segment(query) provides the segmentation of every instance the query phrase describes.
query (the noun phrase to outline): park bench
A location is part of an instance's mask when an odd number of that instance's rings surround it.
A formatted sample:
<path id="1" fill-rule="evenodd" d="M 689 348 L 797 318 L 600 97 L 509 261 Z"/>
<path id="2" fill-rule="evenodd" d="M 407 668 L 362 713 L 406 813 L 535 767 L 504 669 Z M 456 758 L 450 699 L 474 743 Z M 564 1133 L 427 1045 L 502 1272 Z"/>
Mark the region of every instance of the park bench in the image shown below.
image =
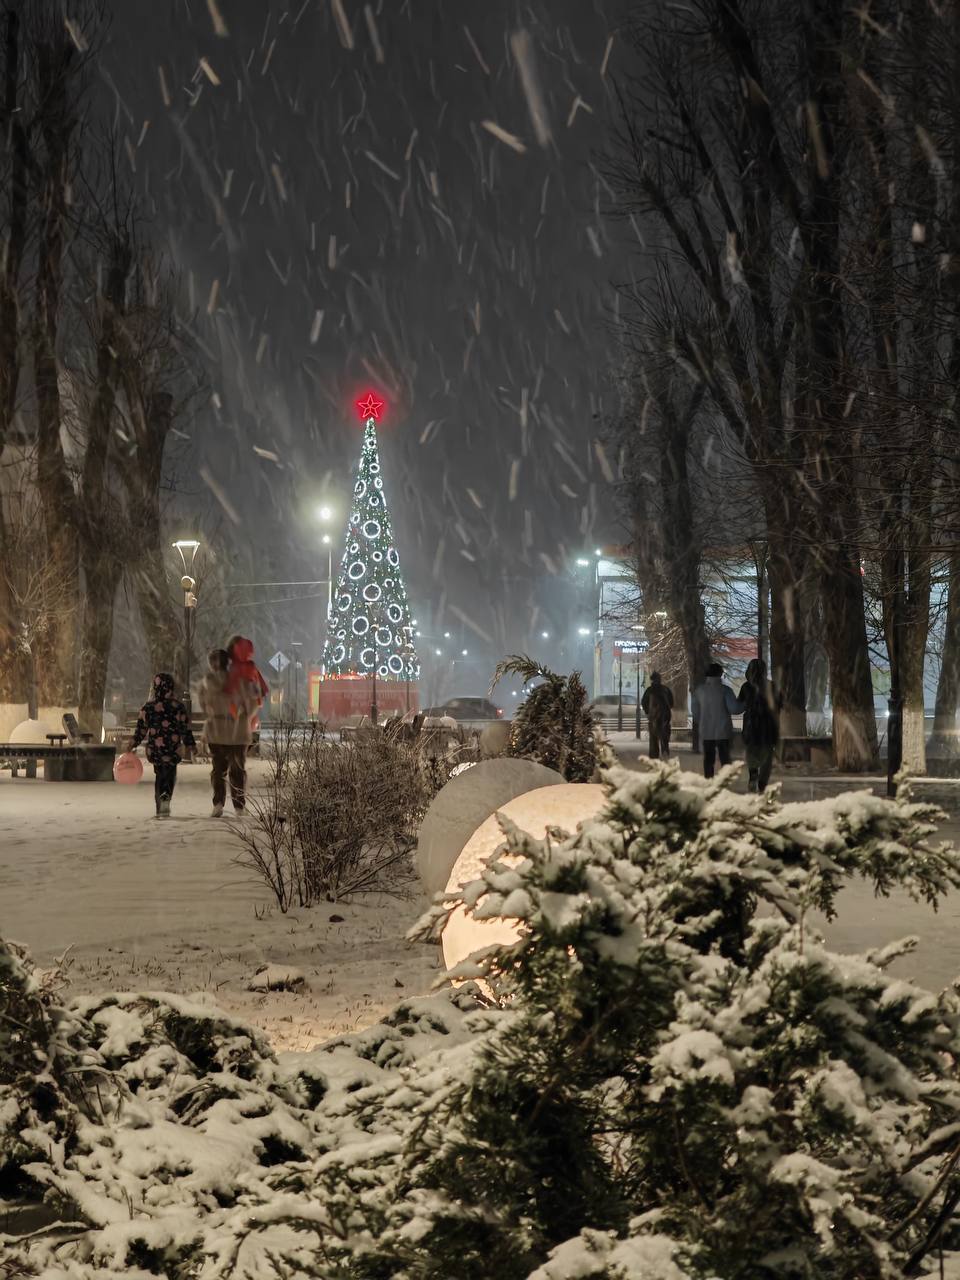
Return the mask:
<path id="1" fill-rule="evenodd" d="M 779 746 L 779 758 L 781 763 L 809 763 L 817 767 L 832 767 L 834 763 L 833 742 L 832 736 L 787 736 L 781 738 Z"/>
<path id="2" fill-rule="evenodd" d="M 62 717 L 62 724 L 72 745 L 85 745 L 94 742 L 94 734 L 86 732 L 81 732 L 76 717 L 71 713 L 65 713 Z M 53 735 L 47 734 L 48 741 L 59 735 Z"/>
<path id="3" fill-rule="evenodd" d="M 0 767 L 9 768 L 13 777 L 17 777 L 22 767 L 27 777 L 36 777 L 36 761 L 43 761 L 43 780 L 52 782 L 71 781 L 79 782 L 112 780 L 115 747 L 90 744 L 67 744 L 67 735 L 47 735 L 49 740 L 46 746 L 39 744 L 0 744 Z"/>

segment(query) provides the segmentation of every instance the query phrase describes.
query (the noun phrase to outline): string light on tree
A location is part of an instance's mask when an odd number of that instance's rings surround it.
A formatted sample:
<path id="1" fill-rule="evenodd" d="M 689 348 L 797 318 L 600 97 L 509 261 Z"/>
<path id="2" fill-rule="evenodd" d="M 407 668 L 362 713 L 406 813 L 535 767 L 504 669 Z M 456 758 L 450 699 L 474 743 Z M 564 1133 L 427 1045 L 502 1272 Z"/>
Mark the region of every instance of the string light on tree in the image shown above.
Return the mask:
<path id="1" fill-rule="evenodd" d="M 410 681 L 419 679 L 419 662 L 411 641 L 412 621 L 385 496 L 375 427 L 384 409 L 384 402 L 371 391 L 355 403 L 365 426 L 363 443 L 344 542 L 344 549 L 333 599 L 323 658 L 324 677 L 365 678 L 390 681 Z"/>

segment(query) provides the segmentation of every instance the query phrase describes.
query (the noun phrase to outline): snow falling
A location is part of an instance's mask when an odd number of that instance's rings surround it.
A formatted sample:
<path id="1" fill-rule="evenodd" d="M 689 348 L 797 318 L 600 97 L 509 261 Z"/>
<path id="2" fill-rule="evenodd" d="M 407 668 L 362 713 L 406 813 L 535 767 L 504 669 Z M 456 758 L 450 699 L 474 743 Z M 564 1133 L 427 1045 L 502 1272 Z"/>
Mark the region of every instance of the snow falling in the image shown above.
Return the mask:
<path id="1" fill-rule="evenodd" d="M 3 0 L 0 20 L 0 1274 L 50 1280 L 640 1280 L 960 1280 L 960 401 L 960 87 L 960 5 L 952 0 L 693 0 L 676 7 L 653 0 L 293 0 Z"/>

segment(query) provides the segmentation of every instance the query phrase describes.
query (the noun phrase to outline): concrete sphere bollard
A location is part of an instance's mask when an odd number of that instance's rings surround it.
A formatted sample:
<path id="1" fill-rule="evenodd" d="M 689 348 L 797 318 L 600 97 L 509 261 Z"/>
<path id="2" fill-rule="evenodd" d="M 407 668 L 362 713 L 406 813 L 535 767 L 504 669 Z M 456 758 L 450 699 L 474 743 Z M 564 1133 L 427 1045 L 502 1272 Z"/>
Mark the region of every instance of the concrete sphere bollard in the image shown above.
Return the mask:
<path id="1" fill-rule="evenodd" d="M 542 787 L 517 796 L 502 805 L 481 824 L 465 844 L 451 871 L 446 889 L 452 891 L 480 877 L 485 866 L 504 839 L 497 815 L 506 816 L 525 832 L 541 840 L 549 827 L 558 827 L 571 834 L 583 823 L 598 813 L 605 803 L 606 795 L 603 785 L 562 783 L 558 786 Z M 476 920 L 466 915 L 462 907 L 457 907 L 451 915 L 442 933 L 442 947 L 446 968 L 451 969 L 482 948 L 513 943 L 520 936 L 516 921 L 500 919 Z M 514 858 L 505 856 L 505 862 L 516 862 Z"/>
<path id="2" fill-rule="evenodd" d="M 428 893 L 433 894 L 446 889 L 453 867 L 469 839 L 488 817 L 516 797 L 532 790 L 566 784 L 560 773 L 528 760 L 508 758 L 481 761 L 451 779 L 439 792 L 429 807 L 421 825 L 416 856 L 419 875 Z"/>

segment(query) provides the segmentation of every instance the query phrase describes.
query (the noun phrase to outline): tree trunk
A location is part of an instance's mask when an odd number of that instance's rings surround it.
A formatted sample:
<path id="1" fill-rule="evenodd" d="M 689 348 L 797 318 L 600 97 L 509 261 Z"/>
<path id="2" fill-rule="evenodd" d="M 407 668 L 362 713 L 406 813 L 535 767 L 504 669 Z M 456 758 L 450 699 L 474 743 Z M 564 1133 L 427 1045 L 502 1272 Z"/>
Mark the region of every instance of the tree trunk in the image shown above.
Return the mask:
<path id="1" fill-rule="evenodd" d="M 9 194 L 0 275 L 0 456 L 9 440 L 16 409 L 20 367 L 20 274 L 26 238 L 27 206 L 27 142 L 19 100 L 21 81 L 20 15 L 15 7 L 6 12 L 3 76 L 3 123 L 9 168 L 6 189 Z M 7 513 L 0 500 L 0 586 L 0 702 L 20 702 L 25 692 L 26 672 L 19 651 L 19 634 L 22 621 L 17 615 L 11 579 L 7 570 L 12 552 Z"/>
<path id="2" fill-rule="evenodd" d="M 68 155 L 74 121 L 70 106 L 67 81 L 71 55 L 60 43 L 37 47 L 38 87 L 41 99 L 40 127 L 44 143 L 41 222 L 36 271 L 36 316 L 34 328 L 34 376 L 38 433 L 37 482 L 42 507 L 51 572 L 64 586 L 64 606 L 51 616 L 40 657 L 40 698 L 44 704 L 70 706 L 76 703 L 77 673 L 77 620 L 79 593 L 79 566 L 75 496 L 63 449 L 59 369 L 57 352 L 66 221 L 66 193 L 69 177 Z"/>
<path id="3" fill-rule="evenodd" d="M 81 730 L 94 735 L 94 741 L 99 741 L 103 725 L 102 716 L 105 697 L 109 657 L 112 639 L 114 612 L 119 573 L 119 567 L 109 552 L 84 560 L 84 584 L 81 626 L 81 653 L 79 695 L 79 722 Z"/>
<path id="4" fill-rule="evenodd" d="M 822 574 L 820 586 L 825 616 L 825 644 L 830 670 L 834 752 L 838 768 L 845 772 L 863 772 L 875 767 L 878 753 L 876 722 L 866 632 L 862 583 L 858 561 L 841 549 L 836 554 L 829 545 L 830 536 L 828 532 L 828 546 L 821 551 Z"/>
<path id="5" fill-rule="evenodd" d="M 79 709 L 81 729 L 99 741 L 113 628 L 115 600 L 121 573 L 121 557 L 131 540 L 131 531 L 117 519 L 109 490 L 108 477 L 117 391 L 119 332 L 125 306 L 126 284 L 132 261 L 130 238 L 125 226 L 105 222 L 108 257 L 105 287 L 98 297 L 98 319 L 95 392 L 89 412 L 79 498 L 79 523 L 81 531 L 81 560 L 84 582 L 80 643 L 81 651 Z"/>
<path id="6" fill-rule="evenodd" d="M 770 548 L 767 567 L 771 596 L 770 625 L 771 671 L 774 685 L 781 699 L 780 730 L 784 736 L 802 737 L 806 734 L 805 635 L 801 610 L 803 593 L 802 586 L 804 555 L 798 547 L 788 519 L 789 514 L 779 496 L 771 492 L 769 482 L 764 495 Z"/>
<path id="7" fill-rule="evenodd" d="M 901 642 L 902 750 L 902 769 L 914 776 L 923 776 L 926 772 L 926 752 L 924 686 L 923 674 L 926 649 L 926 629 L 907 626 Z"/>
<path id="8" fill-rule="evenodd" d="M 949 579 L 941 664 L 936 695 L 933 741 L 939 749 L 950 755 L 960 754 L 957 726 L 957 712 L 960 701 L 960 551 L 953 550 L 949 560 Z"/>
<path id="9" fill-rule="evenodd" d="M 138 444 L 137 455 L 123 471 L 130 506 L 139 521 L 136 557 L 131 566 L 130 578 L 140 612 L 153 672 L 166 671 L 176 674 L 180 688 L 183 672 L 182 660 L 183 640 L 179 612 L 171 597 L 166 567 L 171 561 L 172 549 L 164 543 L 160 506 L 160 490 L 164 447 L 172 422 L 173 400 L 168 393 L 156 393 L 144 407 L 136 379 L 136 370 L 128 371 L 127 399 L 141 407 L 134 415 Z"/>
<path id="10" fill-rule="evenodd" d="M 678 728 L 687 728 L 688 724 L 689 713 L 688 709 L 690 688 L 688 675 L 686 672 L 675 678 L 671 685 L 674 701 L 673 710 L 671 716 L 671 723 Z"/>

